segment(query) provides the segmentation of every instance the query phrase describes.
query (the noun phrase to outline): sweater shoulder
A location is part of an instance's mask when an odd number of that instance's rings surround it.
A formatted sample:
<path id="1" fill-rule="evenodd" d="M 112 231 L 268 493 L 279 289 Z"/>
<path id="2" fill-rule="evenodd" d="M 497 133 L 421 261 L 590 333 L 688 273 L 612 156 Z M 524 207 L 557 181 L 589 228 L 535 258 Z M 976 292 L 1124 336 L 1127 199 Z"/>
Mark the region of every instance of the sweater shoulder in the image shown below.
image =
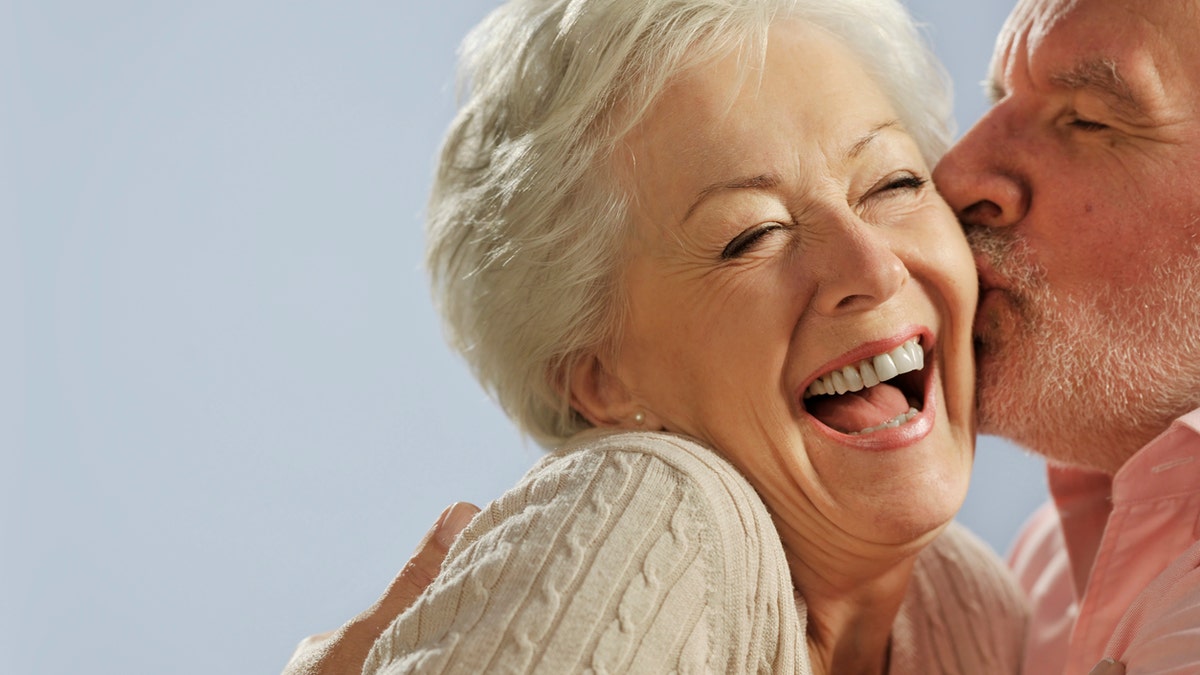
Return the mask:
<path id="1" fill-rule="evenodd" d="M 750 661 L 764 653 L 774 658 L 780 642 L 752 625 L 769 617 L 777 624 L 784 613 L 778 597 L 792 597 L 773 587 L 788 575 L 781 548 L 764 506 L 746 481 L 729 464 L 707 448 L 675 435 L 640 433 L 608 434 L 588 433 L 542 460 L 513 488 L 482 511 L 453 546 L 437 580 L 408 612 L 402 615 L 377 642 L 364 672 L 398 673 L 417 672 L 700 672 L 757 669 Z"/>
<path id="2" fill-rule="evenodd" d="M 893 649 L 894 664 L 913 664 L 913 670 L 902 667 L 893 669 L 893 675 L 906 672 L 943 673 L 973 672 L 1019 673 L 1029 611 L 1027 601 L 1009 570 L 987 545 L 958 523 L 952 523 L 918 556 L 907 596 L 897 621 Z"/>
<path id="3" fill-rule="evenodd" d="M 685 437 L 671 434 L 643 432 L 609 433 L 592 432 L 582 434 L 535 465 L 516 488 L 535 489 L 548 483 L 570 490 L 591 491 L 590 482 L 616 480 L 618 475 L 649 472 L 655 479 L 645 486 L 646 490 L 669 492 L 682 489 L 680 496 L 692 502 L 720 525 L 738 528 L 741 522 L 721 517 L 733 512 L 746 512 L 756 519 L 769 518 L 765 507 L 751 485 L 732 465 L 711 449 Z M 638 499 L 653 502 L 658 497 L 652 492 L 640 492 Z"/>
<path id="4" fill-rule="evenodd" d="M 963 596 L 987 603 L 987 607 L 1024 609 L 1026 604 L 1024 595 L 1011 571 L 995 551 L 972 532 L 957 522 L 951 523 L 918 558 L 914 576 L 921 579 L 930 579 L 934 583 L 944 584 L 949 588 L 960 592 Z M 957 607 L 962 601 L 948 604 Z"/>

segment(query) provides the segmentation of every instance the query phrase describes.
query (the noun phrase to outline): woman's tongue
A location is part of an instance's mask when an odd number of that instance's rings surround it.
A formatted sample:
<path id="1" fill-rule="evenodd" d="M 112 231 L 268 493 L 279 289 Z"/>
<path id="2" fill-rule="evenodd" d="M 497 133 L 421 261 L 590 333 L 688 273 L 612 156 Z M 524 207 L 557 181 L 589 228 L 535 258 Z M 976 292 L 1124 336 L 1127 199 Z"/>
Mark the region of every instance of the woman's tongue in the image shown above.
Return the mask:
<path id="1" fill-rule="evenodd" d="M 816 397 L 807 400 L 805 404 L 808 412 L 826 425 L 843 433 L 851 433 L 882 424 L 909 410 L 910 406 L 903 392 L 896 387 L 886 383 L 882 383 L 873 387 L 841 395 Z"/>

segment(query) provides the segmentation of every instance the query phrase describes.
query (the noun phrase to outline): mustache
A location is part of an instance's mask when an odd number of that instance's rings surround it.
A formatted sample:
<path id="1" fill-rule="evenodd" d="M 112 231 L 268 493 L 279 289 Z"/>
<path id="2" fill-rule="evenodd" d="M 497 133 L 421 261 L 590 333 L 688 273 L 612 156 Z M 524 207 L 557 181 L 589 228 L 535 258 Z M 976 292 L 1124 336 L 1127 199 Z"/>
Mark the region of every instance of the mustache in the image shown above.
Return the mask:
<path id="1" fill-rule="evenodd" d="M 1013 291 L 1029 291 L 1043 286 L 1046 275 L 1044 268 L 1034 260 L 1029 247 L 1023 238 L 1010 228 L 1000 228 L 972 225 L 963 225 L 968 243 L 973 253 L 985 263 L 997 275 L 1003 278 Z"/>

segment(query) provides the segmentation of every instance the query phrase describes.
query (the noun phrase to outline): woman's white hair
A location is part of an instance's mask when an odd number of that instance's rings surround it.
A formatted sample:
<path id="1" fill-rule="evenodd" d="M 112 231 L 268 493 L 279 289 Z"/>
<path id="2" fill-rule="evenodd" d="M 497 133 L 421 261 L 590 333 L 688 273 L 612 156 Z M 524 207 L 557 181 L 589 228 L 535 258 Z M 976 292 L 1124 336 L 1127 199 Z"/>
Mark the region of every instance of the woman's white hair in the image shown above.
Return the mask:
<path id="1" fill-rule="evenodd" d="M 849 45 L 888 96 L 931 166 L 944 151 L 951 136 L 949 84 L 943 70 L 926 47 L 907 12 L 897 0 L 509 0 L 469 34 L 463 45 L 460 77 L 466 96 L 445 142 L 429 206 L 427 259 L 435 298 L 452 345 L 462 352 L 479 380 L 523 431 L 549 447 L 590 424 L 572 409 L 569 374 L 580 359 L 616 345 L 625 310 L 620 282 L 621 254 L 628 222 L 625 196 L 613 169 L 612 157 L 618 143 L 639 122 L 673 76 L 687 68 L 739 48 L 763 55 L 769 26 L 780 18 L 799 18 L 828 30 Z"/>

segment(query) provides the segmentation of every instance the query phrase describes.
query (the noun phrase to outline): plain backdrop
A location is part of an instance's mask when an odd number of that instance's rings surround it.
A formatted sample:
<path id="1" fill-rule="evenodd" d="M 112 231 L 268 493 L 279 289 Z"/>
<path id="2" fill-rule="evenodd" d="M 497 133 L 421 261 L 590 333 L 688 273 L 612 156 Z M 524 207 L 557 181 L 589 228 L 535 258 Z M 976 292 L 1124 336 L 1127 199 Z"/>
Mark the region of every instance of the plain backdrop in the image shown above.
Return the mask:
<path id="1" fill-rule="evenodd" d="M 374 601 L 443 507 L 457 498 L 485 504 L 514 482 L 541 452 L 521 439 L 444 345 L 420 267 L 421 214 L 437 147 L 454 109 L 453 66 L 458 41 L 496 0 L 292 2 L 277 0 L 152 1 L 0 0 L 0 529 L 0 673 L 276 673 L 302 636 L 334 627 Z M 956 83 L 960 130 L 986 106 L 979 83 L 1009 1 L 911 0 Z M 972 494 L 960 518 L 1000 551 L 1045 492 L 1040 462 L 994 439 L 981 439 Z"/>

